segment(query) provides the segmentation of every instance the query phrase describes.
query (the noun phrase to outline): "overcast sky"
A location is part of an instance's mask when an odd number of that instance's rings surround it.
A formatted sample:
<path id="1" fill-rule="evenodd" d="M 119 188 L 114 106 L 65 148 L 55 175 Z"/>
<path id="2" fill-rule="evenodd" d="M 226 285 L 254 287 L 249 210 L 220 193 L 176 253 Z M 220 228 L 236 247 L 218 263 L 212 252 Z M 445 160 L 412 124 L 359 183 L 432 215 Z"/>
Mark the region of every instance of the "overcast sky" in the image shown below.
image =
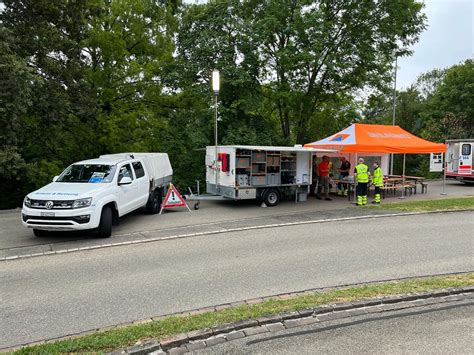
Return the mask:
<path id="1" fill-rule="evenodd" d="M 474 11 L 473 0 L 425 0 L 425 6 L 424 11 L 428 18 L 428 27 L 422 34 L 418 43 L 412 47 L 414 54 L 410 57 L 399 59 L 399 63 L 397 75 L 397 89 L 405 88 L 414 82 L 418 75 L 435 68 L 441 68 L 448 67 L 473 57 L 474 47 L 474 30 L 473 25 Z"/>

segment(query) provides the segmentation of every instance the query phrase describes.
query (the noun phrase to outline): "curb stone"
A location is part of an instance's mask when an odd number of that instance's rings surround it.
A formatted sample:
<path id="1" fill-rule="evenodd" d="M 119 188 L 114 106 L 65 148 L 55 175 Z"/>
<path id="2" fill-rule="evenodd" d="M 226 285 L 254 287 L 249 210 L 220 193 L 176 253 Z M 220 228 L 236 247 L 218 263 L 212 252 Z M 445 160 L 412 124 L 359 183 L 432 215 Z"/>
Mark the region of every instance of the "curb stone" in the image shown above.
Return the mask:
<path id="1" fill-rule="evenodd" d="M 336 303 L 303 310 L 296 312 L 288 312 L 274 316 L 257 318 L 224 325 L 210 329 L 182 334 L 163 340 L 159 343 L 151 342 L 125 349 L 122 353 L 135 354 L 161 354 L 165 353 L 172 354 L 180 354 L 220 344 L 229 341 L 268 332 L 272 333 L 306 325 L 374 313 L 380 313 L 424 306 L 446 302 L 455 302 L 474 298 L 474 286 L 463 287 L 438 290 L 431 292 L 411 293 L 364 301 L 346 302 Z M 204 334 L 213 334 L 203 340 Z M 155 352 L 150 352 L 152 347 Z"/>
<path id="2" fill-rule="evenodd" d="M 65 336 L 47 339 L 39 341 L 20 344 L 9 348 L 0 349 L 0 351 L 4 351 L 15 350 L 27 346 L 32 346 L 84 336 L 103 331 L 117 329 L 133 325 L 142 321 L 159 321 L 172 316 L 177 317 L 189 316 L 209 312 L 215 311 L 222 305 L 218 305 L 213 307 L 206 307 L 179 312 L 155 316 L 142 320 L 137 320 L 120 324 L 98 328 L 91 329 L 76 333 L 70 334 Z M 303 290 L 291 293 L 293 297 L 338 290 L 365 285 L 375 285 L 390 282 L 397 282 L 411 280 L 420 280 L 425 278 L 462 275 L 474 272 L 470 270 L 469 271 L 413 276 L 395 279 L 386 279 L 367 282 L 343 284 L 336 286 L 322 287 Z M 454 294 L 462 289 L 464 294 L 474 292 L 474 285 L 451 290 L 447 289 L 438 289 L 430 293 L 432 297 L 436 297 L 436 303 L 444 302 L 443 297 L 449 296 L 451 291 Z M 375 305 L 381 305 L 381 298 L 372 298 L 359 301 L 350 302 L 355 308 L 368 307 Z M 263 322 L 258 324 L 265 325 L 263 324 L 275 325 L 282 321 L 281 315 L 261 316 Z M 321 305 L 312 309 L 314 315 L 327 313 L 333 309 L 328 305 Z M 229 303 L 231 308 L 240 306 L 247 305 L 246 300 Z M 282 294 L 267 296 L 262 298 L 264 302 L 268 300 L 277 300 Z M 424 293 L 406 294 L 410 296 Z M 300 310 L 299 313 L 306 311 Z M 283 295 L 290 295 L 286 293 Z"/>

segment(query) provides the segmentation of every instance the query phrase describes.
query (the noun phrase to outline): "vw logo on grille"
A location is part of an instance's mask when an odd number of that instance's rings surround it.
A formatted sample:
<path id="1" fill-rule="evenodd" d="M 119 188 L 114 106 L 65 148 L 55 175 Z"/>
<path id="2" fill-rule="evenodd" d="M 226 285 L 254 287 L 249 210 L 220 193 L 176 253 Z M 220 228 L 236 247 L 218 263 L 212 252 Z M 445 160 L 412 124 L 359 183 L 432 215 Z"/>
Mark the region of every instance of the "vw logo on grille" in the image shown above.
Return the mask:
<path id="1" fill-rule="evenodd" d="M 47 201 L 45 205 L 45 208 L 48 209 L 52 209 L 54 205 L 53 201 Z"/>

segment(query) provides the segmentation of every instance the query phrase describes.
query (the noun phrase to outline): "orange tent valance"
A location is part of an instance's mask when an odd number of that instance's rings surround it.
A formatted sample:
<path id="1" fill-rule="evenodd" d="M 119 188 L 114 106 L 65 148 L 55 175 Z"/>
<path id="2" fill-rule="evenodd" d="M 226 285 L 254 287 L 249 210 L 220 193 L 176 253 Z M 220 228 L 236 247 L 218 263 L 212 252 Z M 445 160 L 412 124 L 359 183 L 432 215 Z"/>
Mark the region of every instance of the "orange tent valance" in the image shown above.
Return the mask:
<path id="1" fill-rule="evenodd" d="M 398 126 L 367 124 L 360 124 L 356 123 L 337 133 L 324 139 L 303 145 L 309 148 L 317 148 L 334 149 L 345 152 L 370 153 L 392 153 L 405 154 L 428 153 L 443 153 L 447 150 L 445 144 L 429 142 L 412 134 Z"/>

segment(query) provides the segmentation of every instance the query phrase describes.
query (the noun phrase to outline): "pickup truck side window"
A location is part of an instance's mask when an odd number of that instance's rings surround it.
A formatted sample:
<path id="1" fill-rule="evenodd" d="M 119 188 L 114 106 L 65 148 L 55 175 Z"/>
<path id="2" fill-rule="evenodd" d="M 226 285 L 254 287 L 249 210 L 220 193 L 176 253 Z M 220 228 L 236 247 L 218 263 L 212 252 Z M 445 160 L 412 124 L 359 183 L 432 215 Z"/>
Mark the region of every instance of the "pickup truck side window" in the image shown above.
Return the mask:
<path id="1" fill-rule="evenodd" d="M 135 175 L 137 179 L 138 179 L 144 176 L 145 174 L 143 167 L 141 163 L 142 162 L 133 162 L 132 165 L 135 172 Z"/>
<path id="2" fill-rule="evenodd" d="M 120 168 L 120 171 L 118 177 L 118 181 L 119 181 L 124 177 L 130 177 L 133 181 L 133 176 L 132 171 L 130 165 L 131 164 L 126 164 Z"/>

